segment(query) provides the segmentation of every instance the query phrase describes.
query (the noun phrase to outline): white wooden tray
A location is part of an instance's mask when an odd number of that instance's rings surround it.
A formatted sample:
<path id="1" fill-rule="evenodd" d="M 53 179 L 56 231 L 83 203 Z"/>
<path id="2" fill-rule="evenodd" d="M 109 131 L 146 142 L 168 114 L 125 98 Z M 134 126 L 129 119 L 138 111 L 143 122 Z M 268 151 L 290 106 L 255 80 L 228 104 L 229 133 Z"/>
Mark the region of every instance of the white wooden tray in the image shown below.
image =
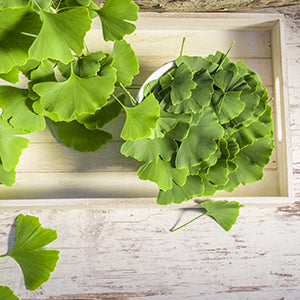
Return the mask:
<path id="1" fill-rule="evenodd" d="M 155 69 L 179 55 L 182 38 L 187 38 L 183 54 L 205 56 L 218 50 L 226 52 L 232 41 L 236 42 L 228 57 L 234 61 L 241 59 L 260 76 L 270 95 L 277 99 L 272 103 L 275 122 L 275 140 L 276 148 L 269 164 L 266 168 L 263 180 L 250 185 L 241 186 L 232 193 L 218 192 L 214 198 L 219 199 L 236 200 L 242 203 L 280 204 L 293 202 L 291 157 L 290 153 L 286 64 L 284 44 L 284 18 L 277 15 L 252 14 L 170 13 L 140 13 L 135 33 L 127 37 L 138 57 L 140 64 L 140 73 L 133 82 L 137 88 Z M 151 198 L 156 197 L 158 190 L 154 183 L 139 180 L 135 172 L 139 165 L 134 159 L 122 157 L 119 151 L 122 142 L 119 135 L 123 123 L 119 120 L 110 124 L 108 129 L 115 135 L 114 140 L 95 153 L 79 153 L 57 142 L 47 130 L 30 135 L 31 144 L 23 152 L 17 170 L 16 184 L 10 188 L 0 185 L 0 207 L 27 205 L 82 205 L 88 201 L 94 204 L 112 198 Z M 86 40 L 90 51 L 102 50 L 111 52 L 112 43 L 104 43 L 101 37 L 99 22 L 94 22 Z M 20 86 L 25 86 L 27 82 L 21 80 Z"/>

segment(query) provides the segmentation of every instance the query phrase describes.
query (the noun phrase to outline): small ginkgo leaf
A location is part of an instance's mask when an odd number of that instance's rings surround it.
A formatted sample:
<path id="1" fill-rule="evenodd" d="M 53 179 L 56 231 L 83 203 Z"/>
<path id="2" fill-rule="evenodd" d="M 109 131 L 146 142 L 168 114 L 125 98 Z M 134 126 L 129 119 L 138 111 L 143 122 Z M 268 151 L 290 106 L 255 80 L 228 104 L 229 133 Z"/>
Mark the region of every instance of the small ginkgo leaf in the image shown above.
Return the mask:
<path id="1" fill-rule="evenodd" d="M 15 259 L 20 266 L 22 270 L 27 288 L 32 291 L 38 288 L 50 278 L 50 273 L 54 271 L 57 262 L 59 258 L 59 251 L 55 250 L 42 250 L 40 249 L 52 242 L 57 238 L 57 234 L 55 230 L 42 228 L 38 218 L 31 216 L 26 216 L 21 214 L 17 216 L 16 231 L 16 239 L 14 247 L 10 253 L 0 256 L 3 257 L 9 256 Z"/>
<path id="2" fill-rule="evenodd" d="M 204 215 L 208 215 L 214 218 L 218 223 L 224 230 L 229 231 L 231 228 L 235 223 L 239 215 L 239 209 L 242 207 L 238 202 L 234 201 L 227 202 L 223 201 L 212 201 L 208 200 L 208 201 L 201 202 L 201 205 L 206 211 Z"/>
<path id="3" fill-rule="evenodd" d="M 136 21 L 138 18 L 138 11 L 139 7 L 131 0 L 106 0 L 102 8 L 97 11 L 100 17 L 102 25 L 103 35 L 105 41 L 114 41 L 123 39 L 126 34 L 130 34 L 135 31 L 136 28 L 134 24 L 126 21 Z"/>
<path id="4" fill-rule="evenodd" d="M 28 59 L 25 64 L 17 66 L 15 67 L 18 69 L 22 72 L 24 76 L 25 76 L 29 79 L 30 79 L 31 73 L 34 70 L 40 65 L 40 61 L 39 61 L 32 59 Z"/>
<path id="5" fill-rule="evenodd" d="M 122 110 L 122 107 L 119 102 L 115 99 L 114 99 L 110 101 L 106 104 L 106 105 L 92 115 L 86 114 L 81 115 L 77 117 L 77 121 L 82 124 L 88 129 L 90 130 L 94 130 L 98 128 L 101 128 L 108 123 L 114 119 L 118 117 Z M 126 97 L 125 94 L 121 94 L 117 96 L 117 97 L 122 104 L 124 105 Z"/>
<path id="6" fill-rule="evenodd" d="M 97 52 L 90 53 L 85 56 L 79 58 L 79 59 L 72 61 L 68 64 L 64 64 L 61 62 L 58 63 L 58 68 L 63 77 L 68 78 L 70 77 L 71 73 L 71 63 L 73 66 L 73 72 L 78 76 L 82 78 L 87 78 L 93 76 L 95 76 L 100 69 L 101 65 L 101 60 L 105 58 L 106 54 L 105 53 L 101 51 L 97 51 Z"/>
<path id="7" fill-rule="evenodd" d="M 10 126 L 7 122 L 0 118 L 0 159 L 2 163 L 4 170 L 9 172 L 15 168 L 18 163 L 22 150 L 28 146 L 29 140 L 23 137 L 18 136 L 16 135 L 24 134 L 24 132 L 15 129 Z"/>
<path id="8" fill-rule="evenodd" d="M 192 72 L 190 68 L 187 64 L 183 63 L 176 69 L 175 70 L 173 76 L 174 76 L 174 80 L 170 83 L 171 88 L 170 97 L 172 104 L 175 105 L 191 97 L 192 93 L 192 90 L 196 87 L 196 83 L 193 80 L 193 76 Z"/>
<path id="9" fill-rule="evenodd" d="M 9 287 L 5 286 L 0 286 L 0 300 L 18 300 L 20 299 L 16 296 L 15 296 L 13 292 Z M 1 1 L 0 3 L 1 5 Z"/>
<path id="10" fill-rule="evenodd" d="M 150 138 L 139 139 L 135 141 L 126 141 L 122 146 L 120 150 L 122 155 L 133 157 L 139 161 L 151 162 L 152 161 L 158 161 L 159 157 L 166 161 L 170 161 L 172 157 L 173 153 L 177 152 L 177 143 L 167 135 L 163 138 L 159 139 L 148 139 Z"/>
<path id="11" fill-rule="evenodd" d="M 56 128 L 58 137 L 67 147 L 71 147 L 78 151 L 83 152 L 93 152 L 99 149 L 104 145 L 110 140 L 112 139 L 112 135 L 106 131 L 98 130 L 89 130 L 83 125 L 75 121 L 73 121 L 68 123 L 64 122 L 53 123 Z"/>
<path id="12" fill-rule="evenodd" d="M 0 105 L 2 109 L 2 119 L 7 120 L 14 128 L 27 131 L 28 132 L 39 131 L 45 129 L 46 125 L 44 117 L 37 114 L 33 111 L 32 106 L 33 102 L 28 98 L 28 89 L 20 89 L 15 87 L 7 86 L 0 86 Z"/>
<path id="13" fill-rule="evenodd" d="M 113 65 L 117 70 L 117 81 L 125 86 L 130 86 L 132 82 L 134 75 L 138 74 L 139 70 L 139 66 L 138 61 L 134 52 L 130 45 L 124 40 L 122 40 L 114 42 L 113 53 L 114 60 Z"/>
<path id="14" fill-rule="evenodd" d="M 43 24 L 40 32 L 29 50 L 29 57 L 39 60 L 43 60 L 49 58 L 58 60 L 66 64 L 73 59 L 72 49 L 77 55 L 81 55 L 84 47 L 84 38 L 91 25 L 91 20 L 87 8 L 83 7 L 76 7 L 69 10 L 65 10 L 55 14 L 52 12 L 40 11 Z M 52 43 L 48 43 L 50 39 Z"/>
<path id="15" fill-rule="evenodd" d="M 0 73 L 8 73 L 15 65 L 24 65 L 28 57 L 28 51 L 35 39 L 35 36 L 39 33 L 41 26 L 41 22 L 39 16 L 31 7 L 27 6 L 28 7 L 12 8 L 7 8 L 0 11 Z"/>
<path id="16" fill-rule="evenodd" d="M 158 185 L 161 190 L 165 191 L 171 189 L 173 185 L 173 181 L 181 186 L 185 184 L 188 174 L 188 168 L 178 169 L 172 166 L 172 161 L 164 161 L 159 158 L 157 162 L 153 162 L 147 163 L 142 166 L 138 169 L 137 173 L 140 179 L 145 180 L 150 180 L 154 182 Z"/>
<path id="17" fill-rule="evenodd" d="M 140 138 L 146 138 L 150 136 L 152 132 L 151 130 L 155 128 L 157 124 L 159 118 L 159 114 L 160 110 L 158 102 L 155 98 L 153 94 L 148 95 L 141 103 L 134 107 L 124 107 L 126 114 L 126 119 L 120 137 L 125 140 L 136 140 Z"/>
<path id="18" fill-rule="evenodd" d="M 208 159 L 211 154 L 215 152 L 218 147 L 216 140 L 222 137 L 224 133 L 224 129 L 222 127 L 218 122 L 218 120 L 215 114 L 210 107 L 206 107 L 202 117 L 197 125 L 191 127 L 189 131 L 188 135 L 183 141 L 178 151 L 176 159 L 176 166 L 179 168 L 190 166 L 195 166 L 204 161 Z"/>
<path id="19" fill-rule="evenodd" d="M 81 78 L 73 73 L 65 82 L 44 82 L 33 85 L 33 91 L 34 91 L 41 96 L 40 103 L 46 111 L 56 114 L 60 121 L 71 121 L 81 114 L 93 114 L 103 106 L 106 104 L 108 98 L 113 91 L 115 78 L 103 76 L 88 78 Z"/>

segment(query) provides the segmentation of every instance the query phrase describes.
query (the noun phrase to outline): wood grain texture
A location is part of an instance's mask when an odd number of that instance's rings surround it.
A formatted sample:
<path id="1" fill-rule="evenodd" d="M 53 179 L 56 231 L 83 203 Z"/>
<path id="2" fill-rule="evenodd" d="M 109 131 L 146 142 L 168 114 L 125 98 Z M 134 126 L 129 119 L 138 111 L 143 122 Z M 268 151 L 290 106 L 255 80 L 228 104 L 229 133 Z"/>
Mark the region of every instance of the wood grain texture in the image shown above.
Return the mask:
<path id="1" fill-rule="evenodd" d="M 0 253 L 4 253 L 12 241 L 11 226 L 19 213 L 23 213 L 38 216 L 44 227 L 50 227 L 58 230 L 58 239 L 48 247 L 61 251 L 58 265 L 50 280 L 35 292 L 26 291 L 19 267 L 12 259 L 4 258 L 0 262 L 0 285 L 9 285 L 22 300 L 37 299 L 77 300 L 84 299 L 186 299 L 277 299 L 298 300 L 300 296 L 300 223 L 300 87 L 299 83 L 300 69 L 300 46 L 299 5 L 293 8 L 279 9 L 286 15 L 288 72 L 290 117 L 292 144 L 295 204 L 278 208 L 270 207 L 248 206 L 242 209 L 237 223 L 229 233 L 225 233 L 211 218 L 205 218 L 176 233 L 170 233 L 169 229 L 180 219 L 182 223 L 198 214 L 192 202 L 182 210 L 179 206 L 162 207 L 146 202 L 135 205 L 114 201 L 101 206 L 91 203 L 83 207 L 68 209 L 62 207 L 38 209 L 20 208 L 1 209 L 0 214 Z M 277 13 L 273 9 L 265 12 Z"/>
<path id="2" fill-rule="evenodd" d="M 161 12 L 166 11 L 187 11 L 191 12 L 200 11 L 232 11 L 245 10 L 270 7 L 279 7 L 283 6 L 299 4 L 300 2 L 299 0 L 276 0 L 278 1 L 260 0 L 253 1 L 249 0 L 208 0 L 210 1 L 202 0 L 139 0 L 135 0 L 135 3 L 139 5 L 140 9 L 143 11 L 157 11 Z M 106 0 L 93 0 L 101 7 Z"/>

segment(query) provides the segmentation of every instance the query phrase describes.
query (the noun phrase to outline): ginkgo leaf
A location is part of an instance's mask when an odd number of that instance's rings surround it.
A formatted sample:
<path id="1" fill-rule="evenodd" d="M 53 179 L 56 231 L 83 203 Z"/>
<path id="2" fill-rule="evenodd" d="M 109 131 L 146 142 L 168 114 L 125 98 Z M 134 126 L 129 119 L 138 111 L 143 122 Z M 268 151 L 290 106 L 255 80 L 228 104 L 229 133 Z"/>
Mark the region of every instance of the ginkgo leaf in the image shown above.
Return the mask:
<path id="1" fill-rule="evenodd" d="M 38 11 L 43 10 L 48 11 L 50 8 L 52 4 L 52 1 L 50 0 L 34 0 L 32 4 L 33 4 L 33 8 Z"/>
<path id="2" fill-rule="evenodd" d="M 32 59 L 28 59 L 25 64 L 17 66 L 15 67 L 18 69 L 29 79 L 30 79 L 31 72 L 37 68 L 40 64 L 42 62 Z"/>
<path id="3" fill-rule="evenodd" d="M 0 256 L 3 257 L 9 256 L 15 259 L 20 266 L 22 270 L 27 288 L 32 291 L 38 288 L 50 278 L 50 273 L 54 271 L 57 262 L 59 258 L 59 251 L 55 250 L 42 250 L 40 249 L 52 242 L 57 238 L 57 234 L 55 230 L 42 228 L 38 218 L 31 216 L 26 216 L 21 214 L 17 216 L 16 231 L 16 239 L 14 247 L 10 253 Z"/>
<path id="4" fill-rule="evenodd" d="M 234 201 L 227 202 L 223 201 L 212 201 L 208 200 L 208 201 L 201 202 L 201 206 L 207 211 L 203 215 L 208 215 L 214 218 L 218 223 L 224 230 L 229 231 L 233 225 L 236 221 L 239 215 L 239 209 L 242 207 L 238 202 Z"/>
<path id="5" fill-rule="evenodd" d="M 191 97 L 192 93 L 192 90 L 196 87 L 196 83 L 193 80 L 193 76 L 192 72 L 190 68 L 187 64 L 183 63 L 176 69 L 175 68 L 174 75 L 173 73 L 174 78 L 170 85 L 171 87 L 170 98 L 173 105 L 175 105 Z"/>
<path id="6" fill-rule="evenodd" d="M 106 105 L 92 115 L 86 114 L 81 115 L 77 117 L 77 121 L 82 124 L 88 129 L 93 130 L 104 127 L 104 126 L 115 118 L 118 117 L 122 110 L 122 107 L 119 102 L 115 99 L 114 99 L 110 101 L 106 104 Z M 124 105 L 126 97 L 125 94 L 121 94 L 116 98 L 118 98 L 120 102 Z"/>
<path id="7" fill-rule="evenodd" d="M 73 121 L 68 123 L 64 122 L 53 123 L 56 128 L 58 137 L 67 147 L 71 147 L 78 151 L 83 152 L 92 152 L 98 150 L 110 140 L 112 139 L 112 135 L 106 131 L 98 130 L 89 130 L 83 125 L 75 121 Z"/>
<path id="8" fill-rule="evenodd" d="M 198 124 L 190 128 L 188 136 L 184 139 L 178 151 L 176 158 L 176 167 L 181 168 L 189 166 L 193 166 L 198 165 L 201 161 L 205 161 L 209 158 L 210 154 L 214 153 L 218 147 L 216 141 L 217 139 L 222 137 L 224 133 L 222 126 L 218 123 L 218 119 L 210 107 L 205 107 L 203 115 Z"/>
<path id="9" fill-rule="evenodd" d="M 0 78 L 8 82 L 15 84 L 19 81 L 19 75 L 20 71 L 18 69 L 14 68 L 12 69 L 8 73 L 4 73 L 0 74 Z"/>
<path id="10" fill-rule="evenodd" d="M 0 0 L 0 9 L 7 8 L 14 8 L 23 7 L 28 5 L 28 0 Z"/>
<path id="11" fill-rule="evenodd" d="M 213 92 L 213 81 L 208 72 L 204 71 L 205 72 L 199 72 L 193 76 L 193 80 L 197 85 L 192 91 L 191 97 L 185 101 L 181 102 L 174 106 L 170 101 L 165 104 L 164 109 L 168 111 L 176 114 L 197 113 L 201 112 L 204 107 L 209 105 Z"/>
<path id="12" fill-rule="evenodd" d="M 146 138 L 150 136 L 152 132 L 151 129 L 154 129 L 156 127 L 159 116 L 160 110 L 159 105 L 153 94 L 148 95 L 141 103 L 134 107 L 124 107 L 126 114 L 126 119 L 120 137 L 125 140 L 136 140 L 140 138 Z"/>
<path id="13" fill-rule="evenodd" d="M 166 191 L 160 190 L 157 199 L 157 203 L 161 205 L 165 205 L 173 203 L 181 203 L 188 200 L 192 199 L 192 198 L 201 196 L 203 193 L 203 184 L 202 179 L 198 176 L 188 176 L 186 181 L 184 185 L 180 186 L 174 183 L 172 189 Z"/>
<path id="14" fill-rule="evenodd" d="M 188 65 L 191 68 L 192 72 L 196 72 L 200 70 L 206 70 L 210 73 L 214 72 L 218 67 L 218 64 L 215 63 L 206 58 L 201 57 L 197 56 L 179 56 L 175 61 L 176 65 L 178 66 L 182 63 L 184 63 Z"/>
<path id="15" fill-rule="evenodd" d="M 164 161 L 161 159 L 159 159 L 155 162 L 150 162 L 145 164 L 138 169 L 137 174 L 141 180 L 150 180 L 154 182 L 158 185 L 161 190 L 165 191 L 171 189 L 173 185 L 173 181 L 181 186 L 185 184 L 188 174 L 188 168 L 177 169 L 173 166 L 171 161 Z"/>
<path id="16" fill-rule="evenodd" d="M 91 0 L 66 0 L 62 2 L 60 7 L 62 8 L 69 7 L 80 6 L 84 6 L 88 8 L 89 12 L 91 18 L 94 18 L 98 16 L 98 13 L 95 11 L 99 10 L 99 7 Z"/>
<path id="17" fill-rule="evenodd" d="M 130 34 L 134 32 L 136 28 L 134 24 L 126 21 L 136 21 L 138 18 L 138 11 L 139 7 L 131 0 L 106 0 L 102 8 L 97 11 L 100 17 L 102 25 L 103 35 L 105 41 L 114 41 L 123 39 L 126 34 Z"/>
<path id="18" fill-rule="evenodd" d="M 44 117 L 37 114 L 32 110 L 32 101 L 28 97 L 28 89 L 20 89 L 15 87 L 7 86 L 0 86 L 0 106 L 2 109 L 2 119 L 7 120 L 14 128 L 22 130 L 29 132 L 37 131 L 45 129 L 46 125 L 45 122 Z"/>
<path id="19" fill-rule="evenodd" d="M 68 64 L 64 64 L 61 62 L 58 63 L 58 68 L 61 73 L 65 78 L 69 78 L 71 74 L 71 63 L 73 68 L 73 72 L 78 76 L 83 78 L 87 78 L 93 76 L 95 76 L 100 69 L 101 67 L 101 60 L 105 58 L 106 54 L 105 53 L 101 51 L 97 51 L 97 52 L 90 53 L 85 56 L 79 58 L 79 59 L 72 61 Z"/>
<path id="20" fill-rule="evenodd" d="M 0 300 L 18 300 L 20 299 L 16 296 L 15 296 L 13 292 L 9 287 L 5 286 L 0 286 Z M 1 5 L 1 1 L 0 3 Z"/>
<path id="21" fill-rule="evenodd" d="M 178 147 L 176 142 L 171 138 L 167 134 L 164 138 L 158 139 L 148 139 L 150 138 L 139 139 L 135 141 L 126 141 L 122 146 L 120 152 L 127 157 L 129 156 L 133 157 L 139 161 L 149 162 L 153 161 L 157 162 L 160 156 L 164 161 L 170 161 L 174 152 L 175 153 Z"/>
<path id="22" fill-rule="evenodd" d="M 69 10 L 64 10 L 55 14 L 51 12 L 41 11 L 40 12 L 42 20 L 42 29 L 29 50 L 29 57 L 39 60 L 50 59 L 58 60 L 66 64 L 73 59 L 72 49 L 77 55 L 81 55 L 84 47 L 84 38 L 91 25 L 91 20 L 87 8 L 83 7 L 76 7 Z M 52 43 L 48 43 L 50 39 Z"/>
<path id="23" fill-rule="evenodd" d="M 44 82 L 33 85 L 33 90 L 41 97 L 39 101 L 46 111 L 53 113 L 58 117 L 60 121 L 71 121 L 81 114 L 92 114 L 105 105 L 109 96 L 114 90 L 114 78 L 105 76 L 89 78 L 81 78 L 73 73 L 65 82 Z"/>
<path id="24" fill-rule="evenodd" d="M 35 39 L 35 37 L 39 32 L 41 28 L 41 22 L 38 14 L 33 9 L 29 7 L 11 8 L 7 8 L 0 11 L 0 73 L 8 73 L 15 65 L 23 65 L 28 58 L 28 51 Z"/>
<path id="25" fill-rule="evenodd" d="M 14 184 L 15 180 L 15 178 L 16 172 L 13 170 L 8 171 L 4 170 L 2 163 L 0 163 L 0 183 L 10 187 Z"/>
<path id="26" fill-rule="evenodd" d="M 7 122 L 0 118 L 0 159 L 2 163 L 4 170 L 9 172 L 15 168 L 18 163 L 22 150 L 28 146 L 29 140 L 23 137 L 17 135 L 25 133 L 15 129 L 10 126 Z"/>
<path id="27" fill-rule="evenodd" d="M 130 45 L 124 40 L 122 40 L 114 42 L 113 53 L 114 60 L 113 65 L 117 70 L 117 81 L 125 86 L 130 86 L 132 82 L 134 75 L 138 74 L 139 70 L 139 66 L 138 61 L 134 52 Z"/>

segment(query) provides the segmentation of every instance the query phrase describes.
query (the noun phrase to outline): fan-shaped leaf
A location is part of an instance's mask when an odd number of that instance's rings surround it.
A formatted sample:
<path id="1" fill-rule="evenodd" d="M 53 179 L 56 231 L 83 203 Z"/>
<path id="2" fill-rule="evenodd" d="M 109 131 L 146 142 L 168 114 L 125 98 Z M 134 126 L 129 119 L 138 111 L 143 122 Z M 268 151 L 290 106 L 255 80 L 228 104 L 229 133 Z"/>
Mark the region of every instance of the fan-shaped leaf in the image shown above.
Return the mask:
<path id="1" fill-rule="evenodd" d="M 121 40 L 127 34 L 131 34 L 136 29 L 135 25 L 126 21 L 136 21 L 138 18 L 138 6 L 131 0 L 106 0 L 104 6 L 96 12 L 99 14 L 102 24 L 103 35 L 105 41 L 112 41 Z"/>
<path id="2" fill-rule="evenodd" d="M 22 269 L 26 285 L 29 290 L 35 290 L 50 278 L 50 273 L 54 271 L 58 258 L 59 251 L 55 250 L 41 250 L 41 248 L 49 244 L 57 238 L 57 234 L 55 230 L 42 228 L 38 218 L 31 216 L 25 216 L 21 214 L 17 217 L 16 232 L 16 241 L 13 249 L 10 253 L 0 256 L 2 257 L 9 256 L 15 259 Z"/>
<path id="3" fill-rule="evenodd" d="M 151 129 L 154 129 L 156 126 L 159 118 L 159 114 L 160 110 L 159 105 L 153 94 L 148 95 L 141 103 L 134 107 L 124 107 L 126 114 L 126 120 L 121 133 L 121 137 L 125 140 L 136 140 L 140 138 L 146 138 L 150 136 L 152 132 Z"/>
<path id="4" fill-rule="evenodd" d="M 0 74 L 0 78 L 8 82 L 15 84 L 19 81 L 19 75 L 20 71 L 18 69 L 14 68 L 12 70 L 7 73 L 4 73 Z"/>
<path id="5" fill-rule="evenodd" d="M 33 58 L 38 60 L 42 60 L 50 58 L 53 59 L 58 60 L 66 64 L 73 59 L 72 50 L 78 55 L 81 55 L 84 47 L 84 38 L 91 25 L 91 20 L 88 11 L 85 7 L 78 7 L 71 9 L 62 11 L 56 14 L 50 12 L 40 11 L 43 23 L 40 33 L 30 48 L 29 53 L 30 58 Z M 50 39 L 52 43 L 48 43 Z M 78 22 L 79 18 L 81 22 Z"/>

